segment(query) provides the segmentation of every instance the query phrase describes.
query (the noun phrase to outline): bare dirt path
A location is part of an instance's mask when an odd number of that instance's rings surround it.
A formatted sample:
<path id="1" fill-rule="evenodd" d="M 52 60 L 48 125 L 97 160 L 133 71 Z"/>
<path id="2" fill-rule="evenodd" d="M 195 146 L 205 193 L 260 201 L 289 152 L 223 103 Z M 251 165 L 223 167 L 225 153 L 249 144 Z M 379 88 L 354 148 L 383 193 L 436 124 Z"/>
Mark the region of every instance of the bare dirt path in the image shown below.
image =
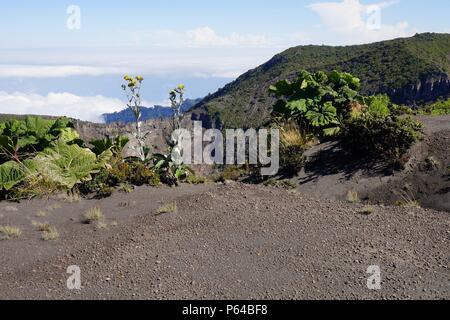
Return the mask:
<path id="1" fill-rule="evenodd" d="M 319 200 L 279 189 L 237 184 L 221 186 L 213 185 L 200 187 L 184 186 L 180 188 L 161 191 L 143 188 L 126 196 L 129 202 L 136 201 L 136 209 L 128 208 L 129 212 L 119 225 L 109 230 L 97 230 L 73 220 L 73 229 L 62 232 L 61 239 L 50 245 L 26 235 L 23 239 L 0 242 L 0 299 L 113 299 L 336 299 L 413 299 L 450 299 L 449 245 L 450 235 L 450 217 L 448 213 L 418 208 L 376 207 L 370 215 L 361 214 L 362 206 L 330 200 Z M 71 291 L 66 288 L 66 267 L 77 264 L 81 269 L 82 290 Z M 367 267 L 376 264 L 381 268 L 381 290 L 375 291 L 367 289 Z M 160 202 L 176 201 L 179 211 L 155 216 L 155 197 L 161 197 Z M 50 254 L 38 254 L 27 260 L 23 252 L 36 250 L 39 245 L 56 247 Z M 116 205 L 103 209 L 110 219 L 124 213 Z M 23 259 L 25 263 L 19 268 L 11 268 Z M 78 214 L 66 209 L 67 218 Z M 14 254 L 8 246 L 20 249 Z M 82 201 L 79 206 L 92 206 Z"/>

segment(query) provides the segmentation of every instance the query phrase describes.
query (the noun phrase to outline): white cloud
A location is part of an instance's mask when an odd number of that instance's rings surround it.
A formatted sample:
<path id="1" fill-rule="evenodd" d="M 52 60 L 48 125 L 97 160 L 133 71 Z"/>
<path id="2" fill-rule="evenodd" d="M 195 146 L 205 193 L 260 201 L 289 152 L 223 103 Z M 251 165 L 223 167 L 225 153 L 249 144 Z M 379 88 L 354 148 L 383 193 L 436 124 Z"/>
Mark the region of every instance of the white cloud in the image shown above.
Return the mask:
<path id="1" fill-rule="evenodd" d="M 255 47 L 267 45 L 271 42 L 264 36 L 262 35 L 251 35 L 253 34 L 244 35 L 237 33 L 233 33 L 228 36 L 222 36 L 217 34 L 215 30 L 209 27 L 203 27 L 191 30 L 186 32 L 187 40 L 189 45 L 201 47 L 221 47 L 234 46 Z"/>
<path id="2" fill-rule="evenodd" d="M 307 6 L 320 16 L 322 24 L 335 34 L 341 36 L 335 40 L 346 44 L 365 43 L 401 37 L 409 36 L 415 33 L 415 30 L 410 29 L 408 23 L 404 21 L 389 25 L 383 23 L 383 19 L 382 10 L 398 2 L 395 1 L 381 2 L 376 4 L 366 5 L 361 4 L 359 0 L 344 0 L 340 2 L 331 2 L 317 3 Z"/>
<path id="3" fill-rule="evenodd" d="M 124 68 L 100 67 L 85 66 L 65 65 L 0 65 L 0 78 L 18 77 L 21 78 L 48 78 L 76 76 L 82 75 L 91 76 L 98 76 L 108 74 L 122 74 L 126 72 Z"/>
<path id="4" fill-rule="evenodd" d="M 242 48 L 230 46 L 220 47 L 193 47 L 177 48 L 130 48 L 126 47 L 97 49 L 41 49 L 37 50 L 29 49 L 0 50 L 0 78 L 57 78 L 80 75 L 89 76 L 108 75 L 112 74 L 119 76 L 126 74 L 160 75 L 193 76 L 199 75 L 209 77 L 233 78 L 252 68 L 266 61 L 282 49 L 275 47 L 270 48 L 256 47 Z"/>
<path id="5" fill-rule="evenodd" d="M 251 47 L 258 47 L 270 45 L 271 41 L 265 35 L 251 34 L 243 34 L 234 32 L 227 35 L 218 34 L 217 31 L 207 26 L 201 27 L 185 31 L 163 30 L 139 30 L 134 32 L 131 36 L 132 44 L 152 46 L 153 47 L 178 48 L 204 48 L 227 47 L 242 47 L 246 48 Z"/>
<path id="6" fill-rule="evenodd" d="M 57 93 L 52 92 L 45 96 L 36 94 L 19 92 L 11 93 L 0 91 L 0 113 L 11 114 L 28 114 L 39 115 L 66 116 L 88 121 L 97 122 L 102 122 L 101 114 L 119 111 L 123 109 L 125 104 L 121 100 L 100 96 L 78 96 L 67 92 Z"/>

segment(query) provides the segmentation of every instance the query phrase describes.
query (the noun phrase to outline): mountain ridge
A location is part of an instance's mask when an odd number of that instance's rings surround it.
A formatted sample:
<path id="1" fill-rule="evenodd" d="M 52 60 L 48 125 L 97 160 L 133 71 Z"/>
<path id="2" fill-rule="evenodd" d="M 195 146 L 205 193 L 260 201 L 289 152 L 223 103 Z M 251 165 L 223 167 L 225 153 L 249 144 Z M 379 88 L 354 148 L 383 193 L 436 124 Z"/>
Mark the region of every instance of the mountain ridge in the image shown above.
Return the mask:
<path id="1" fill-rule="evenodd" d="M 207 126 L 245 128 L 262 126 L 269 118 L 274 99 L 268 95 L 268 87 L 281 79 L 293 79 L 303 69 L 314 72 L 320 70 L 330 72 L 334 70 L 349 72 L 361 79 L 362 85 L 362 93 L 367 95 L 382 93 L 388 94 L 395 103 L 413 106 L 423 103 L 433 102 L 439 99 L 450 97 L 450 34 L 424 33 L 408 38 L 402 38 L 368 44 L 351 46 L 319 46 L 313 45 L 292 47 L 276 55 L 266 63 L 245 73 L 215 93 L 205 98 L 188 114 L 192 120 L 202 120 Z"/>
<path id="2" fill-rule="evenodd" d="M 172 109 L 170 107 L 166 106 L 155 105 L 154 107 L 141 107 L 142 115 L 141 120 L 143 121 L 160 119 L 164 119 L 172 117 L 173 113 Z M 123 110 L 118 112 L 112 113 L 106 113 L 102 115 L 102 117 L 107 125 L 116 122 L 129 123 L 135 121 L 134 115 L 130 109 L 126 108 Z M 198 103 L 203 99 L 186 99 L 181 107 L 181 112 L 187 112 Z"/>

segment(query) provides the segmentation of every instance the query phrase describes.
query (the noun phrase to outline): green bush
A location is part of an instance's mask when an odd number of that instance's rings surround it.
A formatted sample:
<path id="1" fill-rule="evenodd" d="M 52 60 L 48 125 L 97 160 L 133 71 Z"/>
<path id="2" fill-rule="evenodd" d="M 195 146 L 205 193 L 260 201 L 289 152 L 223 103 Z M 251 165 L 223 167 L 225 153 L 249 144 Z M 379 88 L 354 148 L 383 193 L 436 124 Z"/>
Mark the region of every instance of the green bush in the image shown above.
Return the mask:
<path id="1" fill-rule="evenodd" d="M 449 99 L 445 101 L 440 101 L 425 107 L 419 111 L 419 114 L 426 115 L 440 116 L 443 115 L 450 115 L 450 99 Z"/>
<path id="2" fill-rule="evenodd" d="M 154 154 L 152 158 L 153 165 L 152 172 L 160 177 L 161 182 L 170 186 L 177 186 L 181 182 L 187 181 L 190 176 L 195 175 L 195 172 L 189 167 L 185 165 L 181 162 L 175 161 L 172 157 L 172 152 L 167 155 L 161 154 Z"/>
<path id="3" fill-rule="evenodd" d="M 114 164 L 111 168 L 104 168 L 97 173 L 92 180 L 83 182 L 79 187 L 80 192 L 85 195 L 92 194 L 96 194 L 100 197 L 106 197 L 110 195 L 117 186 L 122 185 L 127 185 L 140 186 L 144 185 L 157 186 L 161 183 L 159 176 L 145 165 L 144 163 L 138 161 L 124 162 Z"/>
<path id="4" fill-rule="evenodd" d="M 242 166 L 232 165 L 226 165 L 223 170 L 220 174 L 214 177 L 214 182 L 219 182 L 223 183 L 227 181 L 237 181 L 246 174 L 250 172 L 249 171 L 246 167 Z"/>
<path id="5" fill-rule="evenodd" d="M 187 179 L 186 180 L 187 183 L 190 184 L 197 185 L 204 184 L 208 181 L 207 180 L 205 177 L 196 175 L 189 175 Z"/>
<path id="6" fill-rule="evenodd" d="M 306 71 L 302 71 L 296 81 L 292 82 L 285 80 L 281 81 L 270 87 L 269 91 L 279 99 L 274 106 L 273 117 L 277 118 L 281 118 L 287 121 L 295 120 L 302 128 L 308 128 L 313 133 L 328 136 L 334 136 L 340 131 L 340 120 L 349 116 L 352 111 L 348 109 L 353 103 L 363 101 L 359 93 L 360 87 L 360 80 L 348 73 L 342 73 L 335 71 L 329 74 L 322 72 L 317 72 L 312 74 Z"/>
<path id="7" fill-rule="evenodd" d="M 33 157 L 36 153 L 52 146 L 52 144 L 59 142 L 70 143 L 80 143 L 79 136 L 73 128 L 72 122 L 66 118 L 62 118 L 55 120 L 47 120 L 40 117 L 27 117 L 23 120 L 12 120 L 0 124 L 0 164 L 12 160 L 18 162 Z"/>
<path id="8" fill-rule="evenodd" d="M 365 98 L 364 101 L 367 106 L 366 112 L 370 115 L 374 117 L 383 118 L 388 117 L 391 113 L 391 112 L 390 108 L 392 104 L 389 97 L 386 95 L 378 95 L 374 96 L 370 96 Z"/>
<path id="9" fill-rule="evenodd" d="M 395 161 L 399 160 L 401 156 L 405 154 L 412 145 L 421 138 L 421 134 L 423 127 L 421 123 L 409 117 L 405 118 L 395 117 L 397 116 L 381 117 L 364 116 L 346 121 L 341 137 L 341 143 L 346 149 L 364 156 Z"/>

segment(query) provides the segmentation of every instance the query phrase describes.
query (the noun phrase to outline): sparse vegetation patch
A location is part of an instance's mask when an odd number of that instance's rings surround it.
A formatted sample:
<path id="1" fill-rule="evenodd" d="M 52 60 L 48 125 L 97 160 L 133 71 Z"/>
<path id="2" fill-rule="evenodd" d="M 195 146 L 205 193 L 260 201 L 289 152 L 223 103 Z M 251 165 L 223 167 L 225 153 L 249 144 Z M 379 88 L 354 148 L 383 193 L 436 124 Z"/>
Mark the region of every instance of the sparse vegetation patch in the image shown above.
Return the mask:
<path id="1" fill-rule="evenodd" d="M 19 238 L 22 234 L 22 232 L 19 228 L 12 226 L 0 226 L 0 240 L 7 240 Z"/>
<path id="2" fill-rule="evenodd" d="M 104 216 L 100 208 L 98 207 L 94 207 L 89 209 L 83 214 L 82 219 L 82 221 L 86 224 L 91 224 L 103 221 L 104 220 Z"/>

